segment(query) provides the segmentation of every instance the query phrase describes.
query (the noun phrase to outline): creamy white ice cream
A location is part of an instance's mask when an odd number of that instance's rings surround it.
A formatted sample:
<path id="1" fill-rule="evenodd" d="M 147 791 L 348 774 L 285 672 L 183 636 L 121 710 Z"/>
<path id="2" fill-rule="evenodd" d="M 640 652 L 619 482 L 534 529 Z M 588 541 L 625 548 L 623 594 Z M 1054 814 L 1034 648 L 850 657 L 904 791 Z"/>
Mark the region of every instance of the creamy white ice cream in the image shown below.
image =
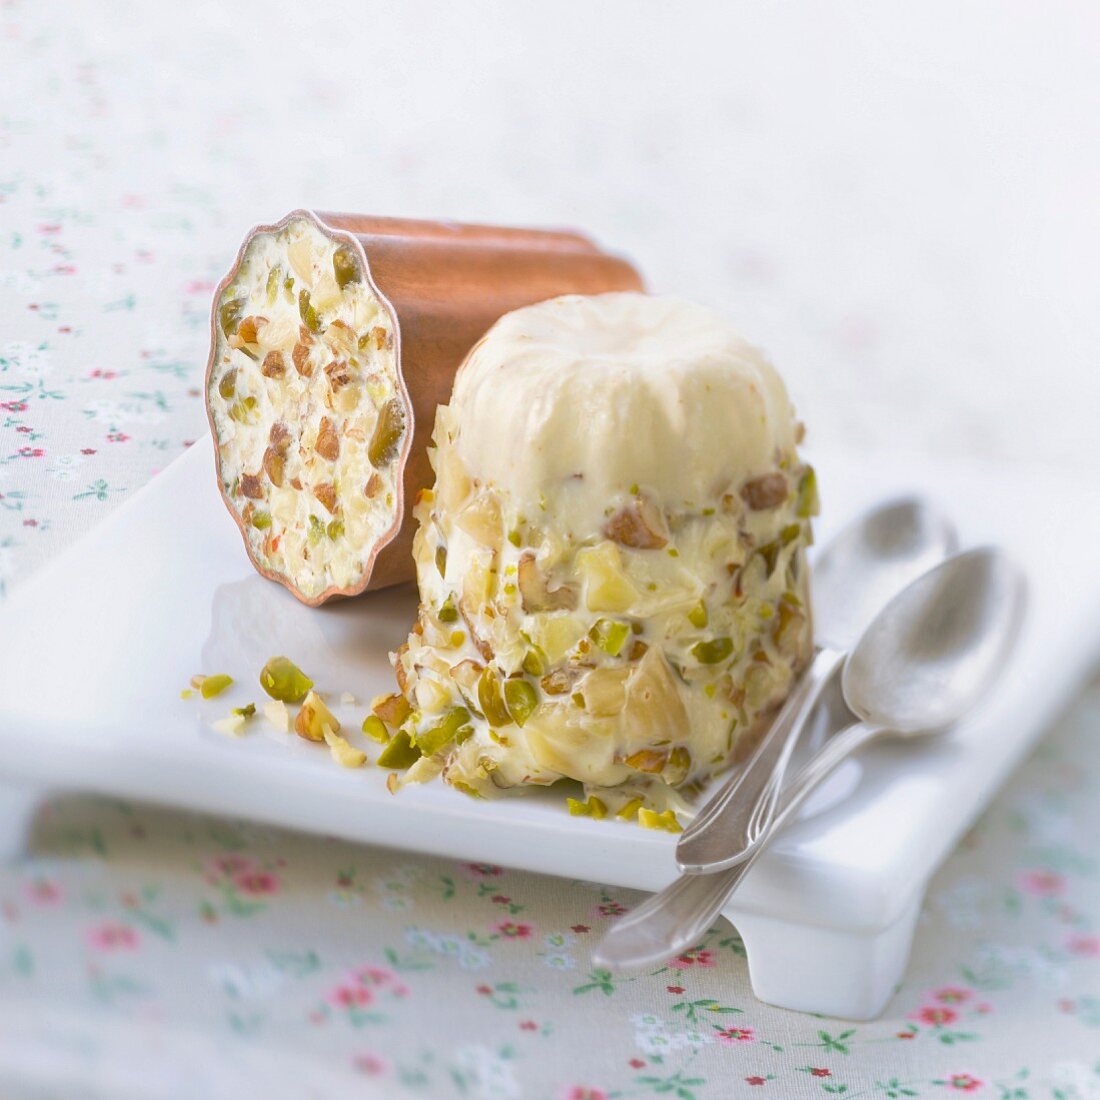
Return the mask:
<path id="1" fill-rule="evenodd" d="M 424 754 L 410 775 L 418 779 L 437 771 L 460 789 L 479 794 L 572 778 L 586 785 L 589 809 L 669 805 L 668 793 L 715 773 L 736 757 L 780 703 L 809 651 L 808 576 L 803 554 L 817 500 L 812 473 L 796 455 L 797 425 L 781 380 L 770 363 L 721 317 L 689 302 L 632 294 L 554 299 L 507 315 L 476 345 L 458 374 L 451 403 L 439 409 L 434 434 L 436 486 L 417 503 L 419 529 L 414 546 L 422 604 L 418 624 L 397 657 L 398 678 L 413 709 L 402 728 Z"/>

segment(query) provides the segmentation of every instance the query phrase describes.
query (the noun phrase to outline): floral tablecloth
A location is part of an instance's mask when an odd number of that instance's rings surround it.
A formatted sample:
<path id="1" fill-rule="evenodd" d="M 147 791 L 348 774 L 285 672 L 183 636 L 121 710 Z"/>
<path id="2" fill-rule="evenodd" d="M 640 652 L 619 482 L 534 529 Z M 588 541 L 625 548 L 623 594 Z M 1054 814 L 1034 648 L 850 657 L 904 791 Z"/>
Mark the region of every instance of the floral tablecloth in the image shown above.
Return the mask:
<path id="1" fill-rule="evenodd" d="M 687 1100 L 750 1096 L 1082 1098 L 1100 1096 L 1100 693 L 1094 685 L 1039 749 L 931 884 L 908 975 L 880 1021 L 857 1024 L 784 1012 L 753 1001 L 738 936 L 723 922 L 695 949 L 642 976 L 620 979 L 591 967 L 589 946 L 638 896 L 628 891 L 313 839 L 248 824 L 71 795 L 43 804 L 25 857 L 0 869 L 0 1096 L 15 1097 L 412 1096 L 568 1100 L 664 1096 Z M 816 328 L 816 355 L 836 367 L 828 386 L 860 362 L 880 414 L 891 391 L 886 336 L 858 303 L 835 304 L 826 279 L 816 284 L 832 320 L 806 316 L 779 256 L 746 239 L 714 243 L 722 262 L 689 269 L 647 179 L 683 187 L 677 168 L 647 136 L 641 112 L 625 145 L 565 96 L 559 117 L 575 117 L 572 138 L 560 138 L 523 80 L 523 48 L 541 49 L 533 13 L 499 25 L 473 67 L 440 58 L 439 82 L 458 88 L 481 159 L 473 160 L 446 101 L 429 110 L 402 74 L 399 51 L 372 55 L 383 72 L 371 92 L 409 109 L 398 121 L 368 117 L 365 96 L 348 100 L 349 72 L 369 82 L 367 29 L 333 44 L 331 22 L 259 5 L 190 4 L 184 17 L 162 5 L 2 3 L 0 25 L 0 592 L 15 585 L 167 464 L 205 429 L 199 392 L 209 295 L 247 224 L 301 204 L 534 221 L 583 221 L 684 278 L 740 297 L 764 329 L 778 319 L 762 302 L 793 302 L 777 329 Z M 372 13 L 401 44 L 448 41 L 458 19 L 420 3 Z M 854 416 L 820 401 L 823 434 L 852 432 Z M 752 132 L 749 101 L 723 104 L 725 123 Z M 963 424 L 987 398 L 957 392 L 954 416 Z M 331 67 L 310 68 L 321 40 L 340 51 Z M 811 408 L 825 386 L 793 372 Z M 761 199 L 755 209 L 765 221 L 780 214 Z"/>

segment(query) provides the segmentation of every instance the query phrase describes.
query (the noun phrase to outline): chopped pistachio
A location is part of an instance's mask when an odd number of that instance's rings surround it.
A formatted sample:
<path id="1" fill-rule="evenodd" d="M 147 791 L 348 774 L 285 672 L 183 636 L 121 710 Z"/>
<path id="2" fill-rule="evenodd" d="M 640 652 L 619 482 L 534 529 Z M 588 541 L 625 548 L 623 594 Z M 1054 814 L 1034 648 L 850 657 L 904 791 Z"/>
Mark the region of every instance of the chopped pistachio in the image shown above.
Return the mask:
<path id="1" fill-rule="evenodd" d="M 509 542 L 514 546 L 518 548 L 522 545 L 522 536 L 518 530 L 510 530 L 507 536 Z"/>
<path id="2" fill-rule="evenodd" d="M 717 664 L 726 660 L 733 653 L 733 642 L 731 638 L 722 636 L 706 641 L 701 641 L 692 646 L 691 653 L 700 664 Z"/>
<path id="3" fill-rule="evenodd" d="M 251 522 L 252 527 L 258 530 L 265 530 L 271 527 L 272 523 L 272 518 L 269 512 L 261 510 L 253 511 Z"/>
<path id="4" fill-rule="evenodd" d="M 538 705 L 538 694 L 535 688 L 527 681 L 519 678 L 506 680 L 504 684 L 504 697 L 509 712 L 518 726 L 523 727 Z"/>
<path id="5" fill-rule="evenodd" d="M 404 730 L 399 730 L 381 752 L 377 760 L 378 765 L 385 768 L 403 770 L 409 767 L 421 757 L 421 750 L 412 745 L 409 734 Z"/>
<path id="6" fill-rule="evenodd" d="M 464 707 L 456 707 L 447 712 L 442 720 L 429 728 L 416 734 L 414 740 L 415 745 L 423 755 L 431 755 L 441 750 L 454 741 L 458 733 L 469 722 L 470 712 Z"/>
<path id="7" fill-rule="evenodd" d="M 583 693 L 578 691 L 571 694 L 571 699 L 576 706 L 583 709 L 585 706 L 585 699 Z"/>
<path id="8" fill-rule="evenodd" d="M 235 715 L 239 715 L 247 719 L 253 717 L 256 712 L 256 708 L 255 704 L 251 702 L 241 707 L 235 708 L 231 711 Z"/>
<path id="9" fill-rule="evenodd" d="M 546 655 L 538 646 L 532 645 L 525 654 L 522 664 L 523 671 L 534 677 L 540 677 L 546 674 L 549 667 Z"/>
<path id="10" fill-rule="evenodd" d="M 311 545 L 317 545 L 326 534 L 326 525 L 318 516 L 311 514 L 309 518 L 309 528 L 307 534 L 307 538 Z"/>
<path id="11" fill-rule="evenodd" d="M 376 715 L 373 714 L 366 717 L 362 724 L 362 732 L 373 740 L 381 744 L 386 744 L 390 739 L 390 734 L 383 720 Z"/>
<path id="12" fill-rule="evenodd" d="M 227 338 L 236 334 L 246 302 L 246 298 L 240 297 L 223 302 L 219 309 L 219 317 L 220 325 L 224 334 Z"/>
<path id="13" fill-rule="evenodd" d="M 479 679 L 477 692 L 480 709 L 491 726 L 498 727 L 511 724 L 513 720 L 505 704 L 499 676 L 492 667 L 486 667 Z"/>
<path id="14" fill-rule="evenodd" d="M 706 606 L 704 601 L 700 600 L 691 610 L 688 614 L 688 618 L 692 625 L 699 629 L 705 628 L 708 624 L 708 615 Z"/>
<path id="15" fill-rule="evenodd" d="M 199 689 L 203 698 L 208 699 L 212 698 L 220 694 L 233 683 L 233 678 L 225 674 L 219 674 L 212 676 L 207 676 L 202 679 Z"/>
<path id="16" fill-rule="evenodd" d="M 326 530 L 327 535 L 330 540 L 334 541 L 342 537 L 345 532 L 345 526 L 343 520 L 339 518 L 335 518 L 328 523 Z"/>
<path id="17" fill-rule="evenodd" d="M 435 552 L 435 564 L 438 572 L 441 577 L 445 576 L 447 557 L 447 551 L 445 546 L 439 545 Z"/>
<path id="18" fill-rule="evenodd" d="M 299 293 L 299 311 L 302 321 L 310 331 L 316 333 L 320 331 L 320 323 L 319 318 L 315 309 L 311 304 L 309 291 L 303 288 Z"/>
<path id="19" fill-rule="evenodd" d="M 303 699 L 314 685 L 312 680 L 307 676 L 286 656 L 277 656 L 269 659 L 260 673 L 259 680 L 261 687 L 271 698 L 289 703 L 298 703 Z"/>
<path id="20" fill-rule="evenodd" d="M 338 286 L 342 289 L 350 282 L 360 281 L 361 275 L 355 254 L 349 245 L 340 245 L 333 254 L 333 264 L 334 272 Z"/>
<path id="21" fill-rule="evenodd" d="M 795 513 L 799 518 L 805 519 L 818 514 L 820 509 L 817 485 L 816 473 L 812 466 L 806 466 L 800 479 L 797 490 Z"/>
<path id="22" fill-rule="evenodd" d="M 630 624 L 604 618 L 600 618 L 589 632 L 589 637 L 602 650 L 612 656 L 618 656 L 631 633 Z"/>
<path id="23" fill-rule="evenodd" d="M 400 440 L 405 427 L 405 416 L 401 401 L 394 397 L 385 404 L 379 412 L 378 419 L 368 447 L 368 457 L 374 468 L 380 468 L 396 456 Z"/>
<path id="24" fill-rule="evenodd" d="M 185 689 L 180 692 L 180 697 L 183 701 L 191 698 L 195 695 L 194 690 L 189 688 L 190 689 Z"/>
<path id="25" fill-rule="evenodd" d="M 671 809 L 661 813 L 642 807 L 637 811 L 637 819 L 639 824 L 646 828 L 653 829 L 659 829 L 674 833 L 682 832 L 682 827 Z"/>
<path id="26" fill-rule="evenodd" d="M 277 265 L 270 270 L 266 284 L 266 293 L 268 304 L 273 304 L 276 299 L 282 274 L 280 267 Z"/>
<path id="27" fill-rule="evenodd" d="M 459 612 L 455 606 L 453 594 L 449 594 L 438 612 L 438 618 L 440 622 L 447 623 L 453 623 L 458 621 L 459 617 Z"/>
<path id="28" fill-rule="evenodd" d="M 570 797 L 566 799 L 569 813 L 574 816 L 587 816 L 598 820 L 607 817 L 607 806 L 602 800 L 595 796 L 590 796 L 585 802 Z"/>

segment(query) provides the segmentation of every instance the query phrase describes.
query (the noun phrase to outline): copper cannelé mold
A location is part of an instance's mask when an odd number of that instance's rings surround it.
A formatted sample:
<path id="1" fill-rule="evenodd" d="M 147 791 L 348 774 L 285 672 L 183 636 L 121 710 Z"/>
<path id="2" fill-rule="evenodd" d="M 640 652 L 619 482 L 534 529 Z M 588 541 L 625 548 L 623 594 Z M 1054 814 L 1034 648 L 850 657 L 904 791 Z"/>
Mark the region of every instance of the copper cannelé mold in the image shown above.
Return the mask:
<path id="1" fill-rule="evenodd" d="M 640 275 L 628 261 L 602 251 L 592 240 L 574 231 L 513 228 L 298 210 L 273 224 L 256 226 L 246 235 L 232 267 L 215 292 L 211 314 L 211 349 L 205 379 L 206 409 L 215 440 L 218 483 L 225 504 L 237 524 L 250 559 L 261 574 L 287 587 L 299 600 L 311 606 L 414 579 L 412 507 L 419 491 L 430 486 L 433 478 L 428 452 L 437 406 L 449 400 L 455 373 L 471 348 L 500 316 L 514 309 L 563 294 L 587 294 L 644 289 Z M 264 492 L 249 473 L 229 479 L 233 443 L 223 444 L 212 396 L 217 371 L 231 393 L 235 375 L 226 346 L 241 346 L 250 359 L 258 361 L 255 325 L 266 317 L 249 317 L 252 327 L 241 337 L 242 322 L 230 338 L 220 311 L 241 301 L 224 302 L 227 290 L 236 284 L 257 237 L 274 235 L 301 221 L 316 230 L 339 251 L 347 248 L 359 269 L 348 278 L 361 284 L 382 313 L 376 326 L 380 353 L 393 359 L 392 397 L 400 407 L 403 434 L 396 454 L 387 455 L 386 471 L 392 482 L 383 499 L 393 520 L 351 551 L 359 555 L 355 576 L 342 583 L 327 583 L 319 590 L 303 591 L 304 581 L 273 565 L 263 549 L 272 537 L 256 534 L 261 519 L 272 520 L 245 497 Z M 327 420 L 317 446 L 352 446 Z M 300 306 L 302 321 L 317 319 L 307 292 Z M 303 369 L 314 341 L 302 323 Z M 336 512 L 327 529 L 344 538 L 342 521 Z M 259 419 L 255 397 L 241 416 Z M 272 360 L 272 370 L 288 370 L 284 359 Z M 338 364 L 316 361 L 316 369 L 328 371 Z M 307 425 L 290 424 L 291 431 L 312 431 Z M 276 452 L 271 476 L 282 469 Z M 266 376 L 271 353 L 262 364 Z M 299 367 L 297 344 L 293 363 Z"/>

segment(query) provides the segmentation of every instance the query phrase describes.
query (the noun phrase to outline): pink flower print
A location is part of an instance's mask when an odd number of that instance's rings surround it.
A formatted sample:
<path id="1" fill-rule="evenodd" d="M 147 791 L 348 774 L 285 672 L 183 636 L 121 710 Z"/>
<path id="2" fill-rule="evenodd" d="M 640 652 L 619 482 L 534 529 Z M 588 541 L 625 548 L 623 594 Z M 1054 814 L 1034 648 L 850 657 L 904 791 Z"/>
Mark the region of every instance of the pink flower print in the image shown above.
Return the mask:
<path id="1" fill-rule="evenodd" d="M 1092 934 L 1074 933 L 1068 939 L 1066 945 L 1068 950 L 1075 955 L 1092 958 L 1100 956 L 1100 936 Z"/>
<path id="2" fill-rule="evenodd" d="M 941 1027 L 952 1023 L 958 1019 L 958 1014 L 954 1009 L 938 1005 L 929 1005 L 921 1008 L 910 1016 L 920 1022 L 935 1027 Z"/>
<path id="3" fill-rule="evenodd" d="M 968 989 L 963 987 L 947 986 L 935 991 L 932 995 L 936 1001 L 946 1004 L 953 1004 L 965 1002 L 972 997 L 972 992 Z"/>
<path id="4" fill-rule="evenodd" d="M 584 934 L 590 931 L 590 927 L 583 924 L 576 924 L 571 927 L 571 931 L 577 934 Z"/>
<path id="5" fill-rule="evenodd" d="M 43 457 L 45 454 L 45 450 L 41 448 L 23 447 L 19 449 L 19 455 L 23 457 L 34 458 Z"/>
<path id="6" fill-rule="evenodd" d="M 601 903 L 597 907 L 597 911 L 600 916 L 607 917 L 620 916 L 627 912 L 627 908 L 617 901 L 613 900 Z"/>
<path id="7" fill-rule="evenodd" d="M 831 1077 L 831 1072 L 829 1069 L 821 1067 L 811 1067 L 809 1070 L 811 1076 L 818 1078 Z"/>
<path id="8" fill-rule="evenodd" d="M 971 1092 L 975 1091 L 981 1088 L 984 1082 L 969 1074 L 953 1074 L 943 1083 L 949 1088 L 956 1091 Z"/>
<path id="9" fill-rule="evenodd" d="M 727 1028 L 717 1030 L 717 1037 L 719 1042 L 725 1045 L 730 1045 L 740 1042 L 750 1042 L 754 1041 L 755 1037 L 753 1029 L 749 1028 Z"/>
<path id="10" fill-rule="evenodd" d="M 644 1059 L 636 1058 L 631 1058 L 628 1063 L 633 1069 L 640 1069 L 645 1067 L 647 1063 Z"/>
<path id="11" fill-rule="evenodd" d="M 39 879 L 27 884 L 25 891 L 27 900 L 31 905 L 48 906 L 58 904 L 62 899 L 62 891 L 59 885 L 51 880 Z"/>
<path id="12" fill-rule="evenodd" d="M 669 994 L 680 995 L 685 992 L 685 987 L 677 985 L 669 985 L 665 988 Z"/>
<path id="13" fill-rule="evenodd" d="M 712 952 L 706 949 L 694 948 L 674 958 L 670 963 L 674 968 L 681 969 L 694 967 L 711 968 L 715 966 L 715 958 Z"/>
<path id="14" fill-rule="evenodd" d="M 331 1004 L 337 1007 L 350 1009 L 365 1007 L 373 1001 L 374 995 L 370 990 L 358 983 L 347 983 L 337 987 L 330 992 L 327 998 Z"/>
<path id="15" fill-rule="evenodd" d="M 271 873 L 257 870 L 247 870 L 235 875 L 233 881 L 235 886 L 243 893 L 255 896 L 262 896 L 273 895 L 279 893 L 280 883 L 278 877 Z"/>
<path id="16" fill-rule="evenodd" d="M 109 442 L 122 443 L 129 441 L 130 437 L 126 434 L 122 432 L 114 432 L 108 434 L 106 438 Z"/>
<path id="17" fill-rule="evenodd" d="M 133 928 L 120 922 L 105 922 L 88 930 L 87 937 L 87 943 L 93 950 L 105 953 L 122 950 L 134 950 L 138 945 L 138 934 Z"/>
<path id="18" fill-rule="evenodd" d="M 118 377 L 118 373 L 114 371 L 97 368 L 91 371 L 89 375 L 90 378 L 97 379 L 112 380 Z"/>
<path id="19" fill-rule="evenodd" d="M 81 454 L 86 455 L 92 455 L 97 453 L 95 448 L 81 448 Z"/>
<path id="20" fill-rule="evenodd" d="M 386 968 L 367 966 L 355 971 L 356 980 L 365 985 L 385 985 L 394 981 L 395 977 L 394 973 Z"/>
<path id="21" fill-rule="evenodd" d="M 29 434 L 34 430 L 29 426 L 25 425 L 21 425 L 16 428 L 17 433 Z"/>
<path id="22" fill-rule="evenodd" d="M 11 412 L 21 412 L 27 409 L 27 403 L 22 401 L 9 401 L 5 402 L 0 402 L 0 409 Z"/>
<path id="23" fill-rule="evenodd" d="M 478 878 L 498 877 L 503 874 L 503 869 L 498 866 L 485 863 L 469 863 L 465 865 L 466 869 L 473 877 Z"/>
<path id="24" fill-rule="evenodd" d="M 576 1085 L 567 1088 L 563 1095 L 563 1100 L 608 1100 L 608 1093 L 601 1089 L 587 1086 Z"/>
<path id="25" fill-rule="evenodd" d="M 751 1086 L 763 1086 L 766 1082 L 766 1078 L 758 1075 L 745 1077 L 745 1082 Z"/>
<path id="26" fill-rule="evenodd" d="M 536 1022 L 532 1020 L 524 1020 L 519 1023 L 520 1030 L 532 1032 L 537 1030 L 538 1026 Z"/>
<path id="27" fill-rule="evenodd" d="M 219 877 L 232 877 L 255 869 L 255 864 L 252 859 L 242 856 L 229 854 L 215 856 L 205 861 L 204 867 L 208 876 Z"/>
<path id="28" fill-rule="evenodd" d="M 531 938 L 534 930 L 532 925 L 508 920 L 499 922 L 494 927 L 494 931 L 505 938 L 526 940 Z"/>
<path id="29" fill-rule="evenodd" d="M 387 1066 L 385 1062 L 375 1054 L 360 1054 L 354 1060 L 354 1066 L 357 1071 L 368 1076 L 379 1076 L 385 1073 Z"/>
<path id="30" fill-rule="evenodd" d="M 1031 895 L 1040 898 L 1053 897 L 1063 893 L 1066 884 L 1064 876 L 1059 873 L 1044 869 L 1033 869 L 1021 873 L 1017 878 L 1018 885 L 1022 890 Z"/>

